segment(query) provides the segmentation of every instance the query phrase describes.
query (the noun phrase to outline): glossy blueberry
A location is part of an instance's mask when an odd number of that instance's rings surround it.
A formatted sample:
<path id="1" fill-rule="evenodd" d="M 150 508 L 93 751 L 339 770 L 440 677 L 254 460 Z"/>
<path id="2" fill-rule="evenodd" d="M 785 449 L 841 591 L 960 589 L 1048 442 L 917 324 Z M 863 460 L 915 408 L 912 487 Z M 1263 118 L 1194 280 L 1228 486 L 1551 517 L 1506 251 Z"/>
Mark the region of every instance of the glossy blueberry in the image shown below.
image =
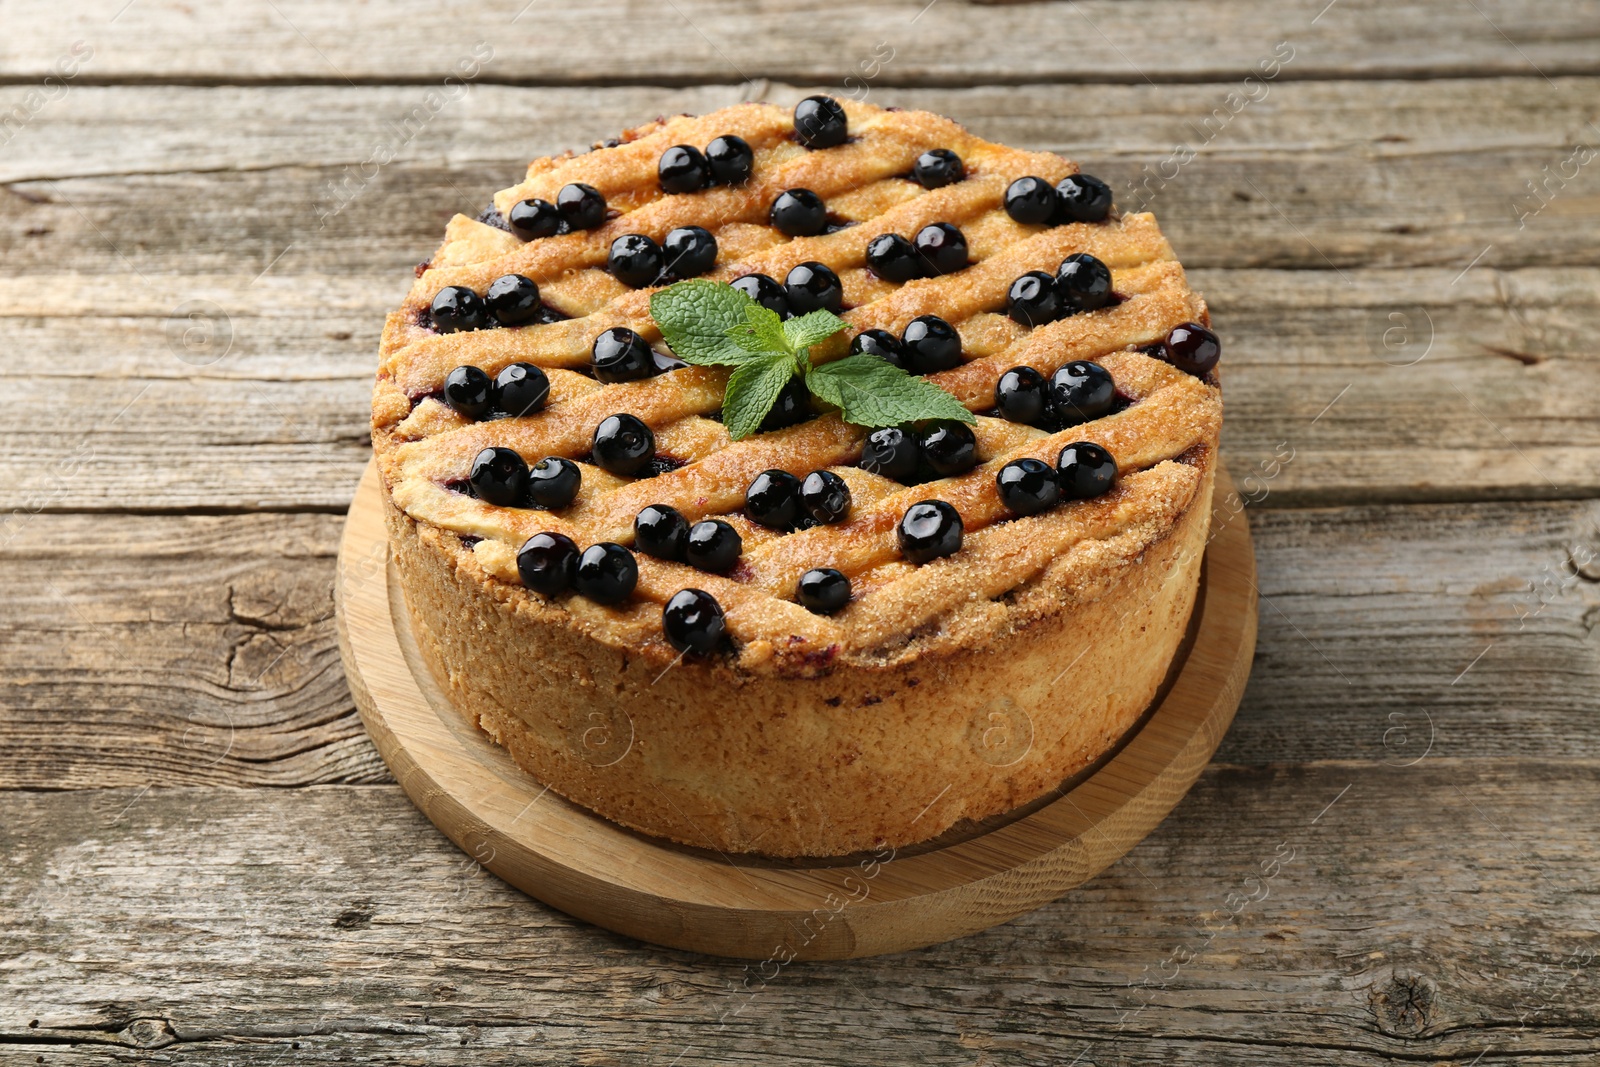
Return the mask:
<path id="1" fill-rule="evenodd" d="M 753 166 L 753 150 L 745 140 L 735 135 L 726 135 L 715 138 L 706 148 L 705 154 L 712 176 L 719 183 L 726 185 L 739 185 L 749 179 Z"/>
<path id="2" fill-rule="evenodd" d="M 851 494 L 848 484 L 839 475 L 827 470 L 817 470 L 809 473 L 801 483 L 800 492 L 801 505 L 816 523 L 829 524 L 843 521 L 849 513 L 851 502 Z"/>
<path id="3" fill-rule="evenodd" d="M 507 223 L 512 233 L 524 241 L 553 236 L 561 232 L 564 214 L 555 205 L 546 200 L 534 198 L 521 201 L 514 205 L 507 216 Z"/>
<path id="4" fill-rule="evenodd" d="M 1007 296 L 1007 314 L 1019 324 L 1030 327 L 1038 327 L 1054 321 L 1061 316 L 1061 302 L 1055 276 L 1044 271 L 1034 270 L 1022 274 L 1011 283 Z"/>
<path id="5" fill-rule="evenodd" d="M 1059 455 L 1057 477 L 1062 497 L 1068 500 L 1085 499 L 1102 495 L 1113 486 L 1117 473 L 1117 465 L 1110 453 L 1099 445 L 1087 442 L 1079 442 L 1065 446 Z"/>
<path id="6" fill-rule="evenodd" d="M 1203 377 L 1215 367 L 1220 357 L 1220 340 L 1214 332 L 1202 325 L 1190 322 L 1174 327 L 1161 345 L 1163 358 L 1178 368 L 1198 377 Z"/>
<path id="7" fill-rule="evenodd" d="M 567 227 L 572 230 L 591 229 L 600 226 L 605 220 L 607 206 L 603 195 L 594 187 L 584 183 L 572 183 L 562 187 L 557 196 L 556 205 Z"/>
<path id="8" fill-rule="evenodd" d="M 555 596 L 567 591 L 571 586 L 576 570 L 579 553 L 576 544 L 568 537 L 558 533 L 542 532 L 532 536 L 524 544 L 517 554 L 517 568 L 524 586 L 547 597 Z"/>
<path id="9" fill-rule="evenodd" d="M 907 363 L 906 369 L 915 374 L 927 374 L 950 369 L 961 365 L 961 340 L 954 328 L 941 318 L 933 315 L 923 315 L 912 319 L 903 332 L 901 340 Z"/>
<path id="10" fill-rule="evenodd" d="M 571 460 L 561 457 L 545 457 L 530 468 L 527 495 L 533 503 L 550 510 L 558 510 L 570 504 L 578 492 L 581 482 L 581 468 Z"/>
<path id="11" fill-rule="evenodd" d="M 902 554 L 909 562 L 920 564 L 952 554 L 961 548 L 963 537 L 963 522 L 957 510 L 945 501 L 926 500 L 912 505 L 904 514 L 897 527 L 897 538 Z"/>
<path id="12" fill-rule="evenodd" d="M 488 309 L 481 297 L 471 289 L 461 286 L 449 286 L 440 290 L 431 302 L 430 313 L 434 329 L 441 334 L 482 329 L 489 324 Z"/>
<path id="13" fill-rule="evenodd" d="M 1088 361 L 1072 361 L 1057 369 L 1051 377 L 1049 391 L 1051 405 L 1056 417 L 1065 425 L 1069 426 L 1099 418 L 1110 413 L 1115 404 L 1116 390 L 1111 374 L 1101 365 Z"/>
<path id="14" fill-rule="evenodd" d="M 1048 409 L 1048 390 L 1045 378 L 1034 367 L 1020 366 L 1004 372 L 997 383 L 995 393 L 996 406 L 1001 416 L 1010 421 L 1035 425 L 1043 419 Z"/>
<path id="15" fill-rule="evenodd" d="M 750 297 L 758 304 L 782 316 L 787 316 L 789 309 L 786 292 L 783 286 L 769 276 L 762 274 L 750 274 L 739 277 L 730 283 L 732 287 L 741 291 Z"/>
<path id="16" fill-rule="evenodd" d="M 801 514 L 801 482 L 795 475 L 783 470 L 771 469 L 758 474 L 747 487 L 745 499 L 745 513 L 753 521 L 773 529 L 788 530 L 794 527 Z"/>
<path id="17" fill-rule="evenodd" d="M 507 366 L 495 377 L 495 407 L 506 414 L 515 417 L 525 416 L 542 410 L 547 400 L 550 387 L 548 376 L 541 368 L 527 362 L 517 362 Z"/>
<path id="18" fill-rule="evenodd" d="M 595 464 L 610 472 L 624 476 L 633 475 L 647 465 L 655 456 L 655 437 L 649 426 L 632 414 L 620 413 L 609 416 L 599 424 L 593 436 L 592 455 Z"/>
<path id="19" fill-rule="evenodd" d="M 1101 260 L 1086 253 L 1076 253 L 1065 258 L 1059 266 L 1056 278 L 1062 313 L 1066 315 L 1096 310 L 1114 303 L 1111 272 Z"/>
<path id="20" fill-rule="evenodd" d="M 666 505 L 650 505 L 640 511 L 634 521 L 635 546 L 637 550 L 658 558 L 681 561 L 684 557 L 688 539 L 689 525 L 682 515 L 673 507 Z"/>
<path id="21" fill-rule="evenodd" d="M 948 223 L 939 222 L 923 227 L 915 237 L 914 246 L 925 275 L 934 276 L 954 273 L 963 269 L 968 265 L 968 247 L 965 237 L 957 227 Z"/>
<path id="22" fill-rule="evenodd" d="M 976 440 L 972 429 L 964 423 L 953 421 L 942 421 L 923 431 L 919 441 L 923 459 L 939 476 L 946 477 L 961 474 L 971 469 L 977 462 Z"/>
<path id="23" fill-rule="evenodd" d="M 789 237 L 815 236 L 823 232 L 827 225 L 826 208 L 822 199 L 812 191 L 800 187 L 782 192 L 774 201 L 769 212 L 770 224 Z"/>
<path id="24" fill-rule="evenodd" d="M 1010 511 L 1020 515 L 1030 515 L 1046 510 L 1059 502 L 1060 492 L 1055 469 L 1043 461 L 1032 458 L 1023 458 L 1006 463 L 996 476 L 997 491 L 1002 502 Z"/>
<path id="25" fill-rule="evenodd" d="M 630 288 L 642 288 L 654 284 L 661 275 L 665 261 L 661 247 L 650 237 L 639 234 L 626 234 L 615 239 L 609 248 L 607 268 L 614 277 Z"/>
<path id="26" fill-rule="evenodd" d="M 720 644 L 726 632 L 725 616 L 720 604 L 711 594 L 699 589 L 688 588 L 676 592 L 664 606 L 662 618 L 663 631 L 670 644 L 681 652 L 709 653 Z"/>
<path id="27" fill-rule="evenodd" d="M 717 239 L 706 229 L 697 225 L 672 229 L 663 241 L 666 274 L 672 278 L 681 279 L 699 276 L 710 270 L 715 262 L 718 250 Z"/>
<path id="28" fill-rule="evenodd" d="M 866 439 L 858 466 L 867 471 L 902 482 L 909 482 L 916 474 L 919 462 L 919 448 L 915 435 L 901 428 L 890 427 L 874 430 Z"/>
<path id="29" fill-rule="evenodd" d="M 711 171 L 707 160 L 699 150 L 689 145 L 676 145 L 663 152 L 658 162 L 658 176 L 663 191 L 669 194 L 682 194 L 696 192 L 710 183 Z"/>
<path id="30" fill-rule="evenodd" d="M 793 113 L 796 136 L 800 143 L 811 149 L 825 149 L 844 143 L 848 136 L 848 121 L 844 110 L 837 100 L 826 96 L 819 95 L 806 98 L 796 105 Z"/>
<path id="31" fill-rule="evenodd" d="M 469 476 L 469 481 L 477 497 L 491 504 L 504 507 L 520 506 L 524 502 L 529 476 L 528 467 L 516 451 L 502 447 L 488 447 L 480 451 L 474 459 Z"/>
<path id="32" fill-rule="evenodd" d="M 886 233 L 873 238 L 868 244 L 866 250 L 867 263 L 872 272 L 888 282 L 900 284 L 922 276 L 922 262 L 913 243 L 898 234 Z"/>
<path id="33" fill-rule="evenodd" d="M 477 419 L 490 410 L 494 403 L 494 382 L 484 371 L 474 366 L 461 366 L 452 370 L 446 377 L 443 389 L 443 397 L 446 404 L 456 412 L 468 418 Z"/>
<path id="34" fill-rule="evenodd" d="M 614 327 L 599 333 L 592 346 L 591 363 L 592 373 L 597 380 L 607 383 L 641 380 L 652 376 L 655 372 L 653 353 L 648 344 L 631 329 L 624 327 Z"/>
<path id="35" fill-rule="evenodd" d="M 936 148 L 921 154 L 914 165 L 912 174 L 915 180 L 926 189 L 935 189 L 964 180 L 965 174 L 963 162 L 954 151 L 944 148 Z"/>
<path id="36" fill-rule="evenodd" d="M 795 377 L 781 389 L 778 397 L 760 425 L 760 432 L 770 432 L 805 422 L 811 418 L 812 413 L 810 393 L 801 378 Z"/>
<path id="37" fill-rule="evenodd" d="M 863 331 L 853 339 L 850 348 L 850 355 L 862 354 L 878 356 L 892 365 L 903 369 L 905 365 L 903 349 L 898 338 L 888 331 L 880 329 L 869 329 Z"/>
<path id="38" fill-rule="evenodd" d="M 796 589 L 796 600 L 806 609 L 819 614 L 831 614 L 841 609 L 849 602 L 851 595 L 851 585 L 849 579 L 839 570 L 832 568 L 816 568 L 805 572 L 798 581 Z"/>
<path id="39" fill-rule="evenodd" d="M 1080 174 L 1067 177 L 1056 185 L 1059 209 L 1058 221 L 1094 223 L 1104 221 L 1109 215 L 1113 202 L 1113 193 L 1107 184 L 1089 175 Z"/>
<path id="40" fill-rule="evenodd" d="M 638 568 L 633 554 L 623 546 L 610 542 L 600 542 L 584 550 L 578 559 L 572 585 L 575 592 L 599 604 L 618 604 L 628 599 L 637 584 Z"/>
<path id="41" fill-rule="evenodd" d="M 799 264 L 790 270 L 786 276 L 784 285 L 790 312 L 795 315 L 802 315 L 818 309 L 837 313 L 842 307 L 842 287 L 839 277 L 831 268 L 820 262 L 810 261 Z"/>
<path id="42" fill-rule="evenodd" d="M 1057 209 L 1057 194 L 1054 188 L 1042 178 L 1028 176 L 1016 180 L 1009 185 L 1004 197 L 1004 208 L 1013 220 L 1026 224 L 1041 224 L 1049 222 Z"/>
<path id="43" fill-rule="evenodd" d="M 712 573 L 726 573 L 735 566 L 742 551 L 742 539 L 733 526 L 724 520 L 713 519 L 697 522 L 689 529 L 685 552 L 685 561 L 695 568 Z"/>
<path id="44" fill-rule="evenodd" d="M 524 324 L 536 317 L 542 307 L 538 287 L 531 279 L 519 274 L 508 274 L 495 279 L 485 292 L 484 299 L 489 312 L 501 326 L 516 326 Z"/>

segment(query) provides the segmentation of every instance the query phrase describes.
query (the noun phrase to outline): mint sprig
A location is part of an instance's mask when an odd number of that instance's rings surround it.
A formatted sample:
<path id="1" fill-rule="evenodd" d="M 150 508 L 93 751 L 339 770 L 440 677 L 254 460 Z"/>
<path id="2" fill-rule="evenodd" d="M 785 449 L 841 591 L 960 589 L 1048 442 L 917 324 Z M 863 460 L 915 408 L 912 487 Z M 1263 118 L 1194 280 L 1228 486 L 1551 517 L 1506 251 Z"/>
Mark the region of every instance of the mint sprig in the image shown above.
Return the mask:
<path id="1" fill-rule="evenodd" d="M 788 382 L 799 376 L 814 396 L 838 408 L 844 421 L 870 428 L 941 418 L 975 424 L 976 418 L 951 394 L 921 377 L 913 376 L 875 356 L 860 354 L 813 366 L 808 351 L 849 326 L 844 320 L 824 309 L 786 320 L 729 285 L 698 279 L 678 283 L 651 295 L 651 314 L 676 356 L 691 364 L 734 366 L 724 395 L 723 422 L 734 440 L 755 434 Z"/>

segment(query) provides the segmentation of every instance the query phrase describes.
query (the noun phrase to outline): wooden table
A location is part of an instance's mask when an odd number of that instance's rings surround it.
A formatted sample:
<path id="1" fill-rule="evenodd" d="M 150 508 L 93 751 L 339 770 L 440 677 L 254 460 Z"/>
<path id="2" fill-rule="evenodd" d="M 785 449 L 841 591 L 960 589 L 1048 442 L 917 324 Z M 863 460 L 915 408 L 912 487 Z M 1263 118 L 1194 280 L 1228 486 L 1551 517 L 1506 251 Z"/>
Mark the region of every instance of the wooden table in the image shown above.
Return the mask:
<path id="1" fill-rule="evenodd" d="M 184 5 L 171 0 L 0 3 L 0 435 L 0 1061 L 67 1065 L 123 1061 L 678 1064 L 1580 1064 L 1600 1058 L 1600 637 L 1600 2 L 1105 0 L 975 7 L 962 0 L 861 0 L 836 10 L 798 0 L 335 5 L 293 0 Z M 366 404 L 380 326 L 454 211 L 474 212 L 533 156 L 592 142 L 641 119 L 759 96 L 785 102 L 816 86 L 949 113 L 989 137 L 1064 152 L 1160 217 L 1226 338 L 1227 457 L 1249 496 L 1261 571 L 1261 646 L 1245 704 L 1215 764 L 1165 825 L 1114 868 L 1062 901 L 984 935 L 896 957 L 765 970 L 636 943 L 569 920 L 489 877 L 412 809 L 363 735 L 339 666 L 330 598 L 336 537 L 368 451 Z"/>

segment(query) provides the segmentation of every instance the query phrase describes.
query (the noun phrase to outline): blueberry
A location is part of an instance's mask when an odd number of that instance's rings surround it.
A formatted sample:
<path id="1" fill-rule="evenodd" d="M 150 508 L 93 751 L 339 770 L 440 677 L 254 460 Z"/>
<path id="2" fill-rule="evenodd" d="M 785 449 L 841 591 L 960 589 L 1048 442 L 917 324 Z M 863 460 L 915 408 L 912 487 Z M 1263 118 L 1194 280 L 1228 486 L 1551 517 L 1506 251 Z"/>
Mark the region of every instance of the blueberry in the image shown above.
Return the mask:
<path id="1" fill-rule="evenodd" d="M 838 275 L 823 263 L 811 261 L 799 264 L 789 271 L 785 279 L 785 290 L 790 311 L 795 315 L 805 314 L 819 309 L 837 313 L 842 305 L 842 286 Z"/>
<path id="2" fill-rule="evenodd" d="M 482 329 L 489 324 L 488 309 L 482 299 L 472 289 L 460 286 L 449 286 L 440 290 L 431 301 L 430 311 L 433 328 L 440 333 L 449 333 Z"/>
<path id="3" fill-rule="evenodd" d="M 923 227 L 916 236 L 914 245 L 925 274 L 932 276 L 951 274 L 964 269 L 968 264 L 968 247 L 965 237 L 957 227 L 948 223 L 939 222 Z"/>
<path id="4" fill-rule="evenodd" d="M 905 365 L 904 352 L 898 339 L 890 332 L 880 329 L 869 329 L 861 332 L 853 339 L 850 348 L 850 355 L 863 354 L 876 356 L 897 367 L 904 369 Z"/>
<path id="5" fill-rule="evenodd" d="M 806 147 L 814 149 L 830 148 L 844 143 L 848 136 L 848 121 L 843 107 L 833 98 L 819 95 L 803 99 L 794 109 L 794 126 L 797 138 Z"/>
<path id="6" fill-rule="evenodd" d="M 460 415 L 476 420 L 490 410 L 494 401 L 494 383 L 486 373 L 476 366 L 460 366 L 450 371 L 444 382 L 443 397 L 446 404 Z"/>
<path id="7" fill-rule="evenodd" d="M 801 378 L 795 377 L 781 389 L 777 398 L 760 425 L 760 432 L 771 432 L 804 422 L 811 418 L 812 413 L 810 393 Z"/>
<path id="8" fill-rule="evenodd" d="M 801 515 L 800 481 L 795 475 L 783 470 L 771 469 L 758 474 L 747 487 L 745 499 L 745 513 L 753 521 L 773 529 L 786 530 L 792 529 Z"/>
<path id="9" fill-rule="evenodd" d="M 593 436 L 592 457 L 596 464 L 609 472 L 624 476 L 632 475 L 647 465 L 655 456 L 655 439 L 650 427 L 632 414 L 620 413 L 609 416 L 599 424 Z"/>
<path id="10" fill-rule="evenodd" d="M 578 552 L 576 544 L 567 536 L 557 533 L 542 532 L 534 535 L 527 540 L 519 551 L 516 559 L 518 571 L 524 586 L 547 597 L 555 596 L 565 592 L 570 588 L 576 571 Z"/>
<path id="11" fill-rule="evenodd" d="M 1204 377 L 1215 367 L 1220 357 L 1220 340 L 1214 332 L 1202 325 L 1190 322 L 1179 325 L 1169 332 L 1161 347 L 1163 358 L 1179 369 L 1198 377 Z"/>
<path id="12" fill-rule="evenodd" d="M 637 563 L 632 553 L 622 546 L 611 542 L 602 542 L 585 549 L 578 559 L 572 585 L 575 592 L 600 604 L 618 604 L 628 599 L 636 586 L 638 574 Z"/>
<path id="13" fill-rule="evenodd" d="M 800 500 L 803 508 L 817 523 L 830 524 L 843 521 L 849 513 L 851 502 L 851 494 L 848 484 L 839 475 L 827 470 L 817 470 L 809 473 L 800 485 Z"/>
<path id="14" fill-rule="evenodd" d="M 727 185 L 740 185 L 749 179 L 753 166 L 753 150 L 745 140 L 735 135 L 724 135 L 716 138 L 706 147 L 705 155 L 712 175 L 717 182 Z"/>
<path id="15" fill-rule="evenodd" d="M 556 205 L 566 225 L 572 230 L 591 229 L 604 223 L 607 207 L 605 199 L 597 189 L 585 183 L 572 183 L 562 187 L 557 196 Z"/>
<path id="16" fill-rule="evenodd" d="M 938 475 L 945 477 L 961 474 L 971 469 L 977 462 L 976 440 L 972 429 L 964 423 L 953 421 L 943 421 L 924 431 L 919 442 L 923 458 Z"/>
<path id="17" fill-rule="evenodd" d="M 951 150 L 944 148 L 936 148 L 923 153 L 918 158 L 913 168 L 913 177 L 923 187 L 931 190 L 961 181 L 965 176 L 964 166 L 959 156 Z"/>
<path id="18" fill-rule="evenodd" d="M 712 595 L 702 590 L 689 588 L 675 593 L 664 606 L 662 617 L 663 631 L 670 644 L 681 652 L 708 653 L 715 649 L 726 633 L 725 615 L 720 605 Z"/>
<path id="19" fill-rule="evenodd" d="M 1104 221 L 1109 215 L 1113 201 L 1112 191 L 1107 184 L 1089 175 L 1080 174 L 1067 177 L 1056 185 L 1059 206 L 1058 221 L 1094 223 Z"/>
<path id="20" fill-rule="evenodd" d="M 920 564 L 952 554 L 961 548 L 963 537 L 963 522 L 957 510 L 945 501 L 926 500 L 912 505 L 904 514 L 897 527 L 897 538 L 902 554 L 909 562 Z"/>
<path id="21" fill-rule="evenodd" d="M 614 327 L 600 333 L 592 344 L 591 367 L 594 377 L 601 382 L 612 383 L 640 380 L 653 376 L 655 370 L 653 353 L 648 344 L 632 330 L 625 327 Z"/>
<path id="22" fill-rule="evenodd" d="M 1048 324 L 1060 317 L 1061 303 L 1055 277 L 1047 272 L 1035 270 L 1025 273 L 1014 280 L 1009 287 L 1007 298 L 1007 310 L 1010 317 L 1020 324 L 1031 328 Z"/>
<path id="23" fill-rule="evenodd" d="M 1096 419 L 1110 413 L 1115 404 L 1116 390 L 1112 376 L 1102 365 L 1087 361 L 1072 361 L 1055 371 L 1050 380 L 1050 400 L 1054 412 L 1064 425 L 1070 426 Z"/>
<path id="24" fill-rule="evenodd" d="M 682 515 L 673 507 L 666 505 L 650 505 L 640 511 L 634 521 L 635 546 L 637 550 L 658 558 L 679 561 L 683 559 L 688 539 L 689 525 Z"/>
<path id="25" fill-rule="evenodd" d="M 706 159 L 698 149 L 688 145 L 679 145 L 668 148 L 661 156 L 658 163 L 658 176 L 663 192 L 670 194 L 680 194 L 696 192 L 709 184 L 711 176 L 710 167 Z"/>
<path id="26" fill-rule="evenodd" d="M 699 276 L 707 272 L 713 267 L 718 251 L 717 241 L 710 231 L 700 226 L 689 226 L 674 229 L 668 233 L 663 243 L 666 274 L 672 278 L 681 279 Z"/>
<path id="27" fill-rule="evenodd" d="M 790 237 L 814 236 L 823 232 L 827 225 L 826 208 L 822 199 L 812 191 L 800 187 L 782 192 L 774 201 L 768 213 L 771 225 Z"/>
<path id="28" fill-rule="evenodd" d="M 832 568 L 816 568 L 805 572 L 797 582 L 796 599 L 806 609 L 819 614 L 831 614 L 841 609 L 849 602 L 851 595 L 851 585 L 849 579 L 839 570 Z"/>
<path id="29" fill-rule="evenodd" d="M 525 241 L 556 235 L 562 231 L 563 213 L 553 204 L 546 200 L 534 198 L 520 201 L 511 208 L 507 218 L 507 222 L 513 234 Z"/>
<path id="30" fill-rule="evenodd" d="M 1065 446 L 1059 454 L 1057 477 L 1062 497 L 1069 500 L 1085 499 L 1101 495 L 1108 491 L 1115 482 L 1117 471 L 1116 461 L 1104 447 L 1088 442 L 1078 442 Z"/>
<path id="31" fill-rule="evenodd" d="M 480 451 L 474 459 L 469 476 L 469 481 L 477 497 L 491 504 L 504 507 L 520 506 L 524 502 L 529 476 L 528 467 L 516 451 L 502 447 L 487 447 Z"/>
<path id="32" fill-rule="evenodd" d="M 1011 511 L 1020 515 L 1031 515 L 1048 509 L 1059 502 L 1060 492 L 1055 470 L 1049 464 L 1035 458 L 1023 458 L 1006 463 L 996 476 L 997 490 L 1002 503 Z"/>
<path id="33" fill-rule="evenodd" d="M 1076 253 L 1065 258 L 1057 269 L 1056 283 L 1062 306 L 1062 313 L 1067 315 L 1100 309 L 1113 303 L 1112 278 L 1109 268 L 1099 259 L 1086 253 Z"/>
<path id="34" fill-rule="evenodd" d="M 1048 409 L 1048 393 L 1046 381 L 1038 371 L 1028 366 L 1020 366 L 1004 372 L 998 381 L 995 392 L 996 406 L 1003 418 L 1013 422 L 1035 424 L 1043 419 Z"/>
<path id="35" fill-rule="evenodd" d="M 933 315 L 923 315 L 912 319 L 903 332 L 901 340 L 905 353 L 908 371 L 918 374 L 927 374 L 950 369 L 961 365 L 961 340 L 954 328 L 941 318 Z"/>
<path id="36" fill-rule="evenodd" d="M 713 573 L 726 573 L 735 566 L 742 551 L 742 539 L 732 525 L 721 519 L 713 519 L 696 522 L 689 530 L 685 553 L 685 561 L 697 569 Z"/>
<path id="37" fill-rule="evenodd" d="M 541 368 L 527 362 L 516 362 L 505 367 L 495 378 L 496 408 L 513 417 L 525 416 L 542 410 L 546 404 L 550 387 L 548 376 Z"/>
<path id="38" fill-rule="evenodd" d="M 915 476 L 919 462 L 919 448 L 915 437 L 904 429 L 890 427 L 874 430 L 866 439 L 858 466 L 867 471 L 902 482 L 908 482 Z"/>
<path id="39" fill-rule="evenodd" d="M 866 249 L 867 263 L 872 272 L 888 282 L 900 284 L 922 276 L 922 262 L 913 243 L 898 234 L 887 233 L 878 235 L 869 242 Z"/>
<path id="40" fill-rule="evenodd" d="M 529 473 L 527 496 L 534 503 L 551 511 L 567 507 L 575 497 L 581 485 L 581 470 L 576 463 L 562 457 L 547 457 L 534 464 Z"/>
<path id="41" fill-rule="evenodd" d="M 607 268 L 620 282 L 631 288 L 642 288 L 654 284 L 660 277 L 665 261 L 662 249 L 648 236 L 640 234 L 626 234 L 615 239 L 610 246 Z"/>
<path id="42" fill-rule="evenodd" d="M 486 290 L 484 298 L 488 311 L 498 323 L 504 326 L 517 326 L 528 322 L 537 316 L 542 306 L 538 287 L 531 279 L 519 274 L 508 274 L 495 279 Z"/>
<path id="43" fill-rule="evenodd" d="M 786 316 L 790 313 L 785 288 L 766 274 L 749 274 L 736 279 L 730 283 L 732 287 L 743 292 L 750 297 L 758 304 L 782 316 Z"/>
<path id="44" fill-rule="evenodd" d="M 1004 207 L 1012 219 L 1022 224 L 1041 224 L 1049 222 L 1057 209 L 1057 193 L 1049 183 L 1038 177 L 1029 176 L 1020 178 L 1011 183 L 1004 196 Z"/>

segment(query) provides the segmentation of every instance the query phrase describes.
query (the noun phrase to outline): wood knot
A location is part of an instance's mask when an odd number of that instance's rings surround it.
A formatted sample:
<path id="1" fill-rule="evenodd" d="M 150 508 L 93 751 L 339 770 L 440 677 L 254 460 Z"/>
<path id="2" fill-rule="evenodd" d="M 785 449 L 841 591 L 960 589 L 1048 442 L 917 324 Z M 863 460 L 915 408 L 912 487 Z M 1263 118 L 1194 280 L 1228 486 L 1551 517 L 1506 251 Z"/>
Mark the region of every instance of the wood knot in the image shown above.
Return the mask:
<path id="1" fill-rule="evenodd" d="M 1437 1002 L 1437 984 L 1425 976 L 1408 972 L 1394 971 L 1388 980 L 1376 983 L 1369 992 L 1370 1006 L 1379 1030 L 1386 1035 L 1404 1038 L 1417 1037 L 1429 1027 Z"/>
<path id="2" fill-rule="evenodd" d="M 347 909 L 339 914 L 333 921 L 332 926 L 341 929 L 356 929 L 370 926 L 374 914 L 370 910 L 360 909 Z"/>
<path id="3" fill-rule="evenodd" d="M 159 1049 L 175 1043 L 178 1037 L 166 1019 L 160 1018 L 139 1018 L 131 1021 L 118 1036 L 122 1041 L 131 1046 L 143 1049 Z"/>

